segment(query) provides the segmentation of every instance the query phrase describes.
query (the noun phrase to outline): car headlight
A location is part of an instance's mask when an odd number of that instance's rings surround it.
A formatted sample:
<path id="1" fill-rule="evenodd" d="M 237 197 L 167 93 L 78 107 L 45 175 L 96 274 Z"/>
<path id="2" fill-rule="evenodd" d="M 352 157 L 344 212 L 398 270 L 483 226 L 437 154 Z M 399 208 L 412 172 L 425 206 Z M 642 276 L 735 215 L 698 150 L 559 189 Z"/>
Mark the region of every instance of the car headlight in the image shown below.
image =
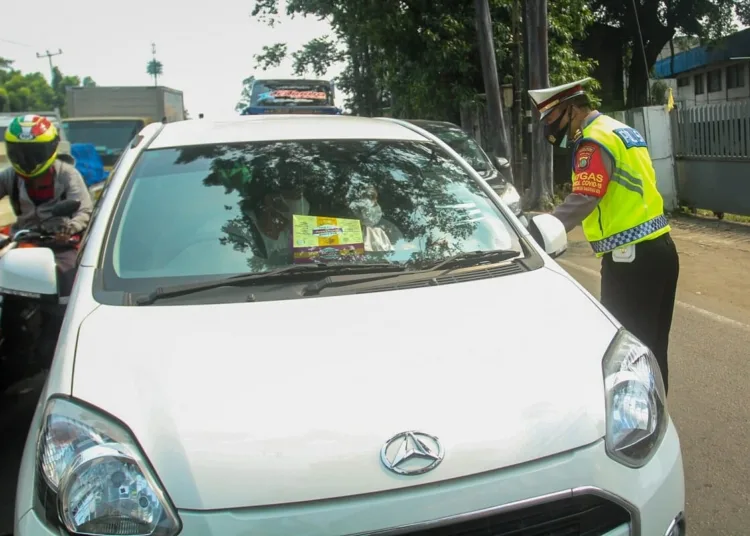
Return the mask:
<path id="1" fill-rule="evenodd" d="M 37 448 L 37 495 L 39 499 L 40 517 L 62 524 L 71 534 L 103 535 L 175 536 L 181 529 L 181 523 L 174 508 L 146 459 L 128 430 L 114 419 L 68 399 L 51 398 L 46 408 Z"/>
<path id="2" fill-rule="evenodd" d="M 610 457 L 628 467 L 637 468 L 646 464 L 659 445 L 664 436 L 668 422 L 665 391 L 662 376 L 657 362 L 651 350 L 625 329 L 621 329 L 612 342 L 602 362 L 606 401 L 606 451 Z"/>
<path id="3" fill-rule="evenodd" d="M 516 188 L 511 184 L 507 184 L 504 190 L 500 195 L 501 199 L 508 207 L 512 211 L 515 216 L 521 213 L 521 199 L 519 194 Z"/>

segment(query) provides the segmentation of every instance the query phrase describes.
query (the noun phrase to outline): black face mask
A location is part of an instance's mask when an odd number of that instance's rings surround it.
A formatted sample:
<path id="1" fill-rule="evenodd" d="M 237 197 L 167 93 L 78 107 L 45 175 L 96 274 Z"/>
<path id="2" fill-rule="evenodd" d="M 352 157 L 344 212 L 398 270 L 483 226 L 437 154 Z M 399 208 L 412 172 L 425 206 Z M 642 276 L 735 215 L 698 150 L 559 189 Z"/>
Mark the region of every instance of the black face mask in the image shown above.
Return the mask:
<path id="1" fill-rule="evenodd" d="M 562 113 L 555 121 L 544 125 L 544 135 L 546 140 L 555 147 L 565 148 L 567 145 L 568 131 L 572 115 L 572 108 L 569 108 L 567 112 L 568 118 L 568 122 L 565 126 L 561 126 L 562 120 L 566 114 Z"/>

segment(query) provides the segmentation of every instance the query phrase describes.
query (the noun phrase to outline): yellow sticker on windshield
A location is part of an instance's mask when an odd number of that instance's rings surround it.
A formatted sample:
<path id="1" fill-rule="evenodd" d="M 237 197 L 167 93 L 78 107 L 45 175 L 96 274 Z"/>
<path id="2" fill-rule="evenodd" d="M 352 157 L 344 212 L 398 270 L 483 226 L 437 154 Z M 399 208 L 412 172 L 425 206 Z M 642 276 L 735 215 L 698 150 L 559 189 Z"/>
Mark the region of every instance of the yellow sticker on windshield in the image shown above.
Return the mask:
<path id="1" fill-rule="evenodd" d="M 299 263 L 332 260 L 342 260 L 349 257 L 360 255 L 364 255 L 364 242 L 362 228 L 359 220 L 314 216 L 293 215 L 293 244 L 294 262 Z"/>

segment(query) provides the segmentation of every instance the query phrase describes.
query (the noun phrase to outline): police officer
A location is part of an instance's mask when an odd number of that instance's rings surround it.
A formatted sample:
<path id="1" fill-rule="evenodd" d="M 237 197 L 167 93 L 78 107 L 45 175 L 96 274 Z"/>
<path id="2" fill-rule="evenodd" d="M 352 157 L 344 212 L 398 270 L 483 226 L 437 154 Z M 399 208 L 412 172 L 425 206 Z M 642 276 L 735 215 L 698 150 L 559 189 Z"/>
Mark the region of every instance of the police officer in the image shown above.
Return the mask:
<path id="1" fill-rule="evenodd" d="M 593 109 L 584 89 L 590 77 L 582 80 L 550 88 L 528 91 L 539 112 L 547 141 L 557 147 L 570 147 L 573 153 L 572 192 L 554 212 L 569 232 L 580 224 L 597 257 L 602 258 L 601 273 L 601 303 L 617 318 L 619 322 L 652 350 L 659 364 L 666 389 L 668 389 L 668 345 L 679 272 L 679 258 L 663 208 L 663 200 L 657 188 L 656 176 L 646 142 L 638 131 Z"/>

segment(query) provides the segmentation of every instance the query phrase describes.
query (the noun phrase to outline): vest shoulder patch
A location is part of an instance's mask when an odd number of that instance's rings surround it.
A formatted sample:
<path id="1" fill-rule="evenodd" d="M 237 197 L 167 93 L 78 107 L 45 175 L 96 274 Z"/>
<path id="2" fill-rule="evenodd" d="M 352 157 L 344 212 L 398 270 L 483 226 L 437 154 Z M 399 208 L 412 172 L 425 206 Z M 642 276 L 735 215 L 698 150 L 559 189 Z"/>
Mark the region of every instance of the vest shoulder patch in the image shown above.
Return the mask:
<path id="1" fill-rule="evenodd" d="M 626 148 L 627 149 L 641 147 L 647 147 L 646 139 L 635 129 L 630 127 L 624 127 L 622 128 L 614 129 L 613 131 L 623 142 Z"/>

